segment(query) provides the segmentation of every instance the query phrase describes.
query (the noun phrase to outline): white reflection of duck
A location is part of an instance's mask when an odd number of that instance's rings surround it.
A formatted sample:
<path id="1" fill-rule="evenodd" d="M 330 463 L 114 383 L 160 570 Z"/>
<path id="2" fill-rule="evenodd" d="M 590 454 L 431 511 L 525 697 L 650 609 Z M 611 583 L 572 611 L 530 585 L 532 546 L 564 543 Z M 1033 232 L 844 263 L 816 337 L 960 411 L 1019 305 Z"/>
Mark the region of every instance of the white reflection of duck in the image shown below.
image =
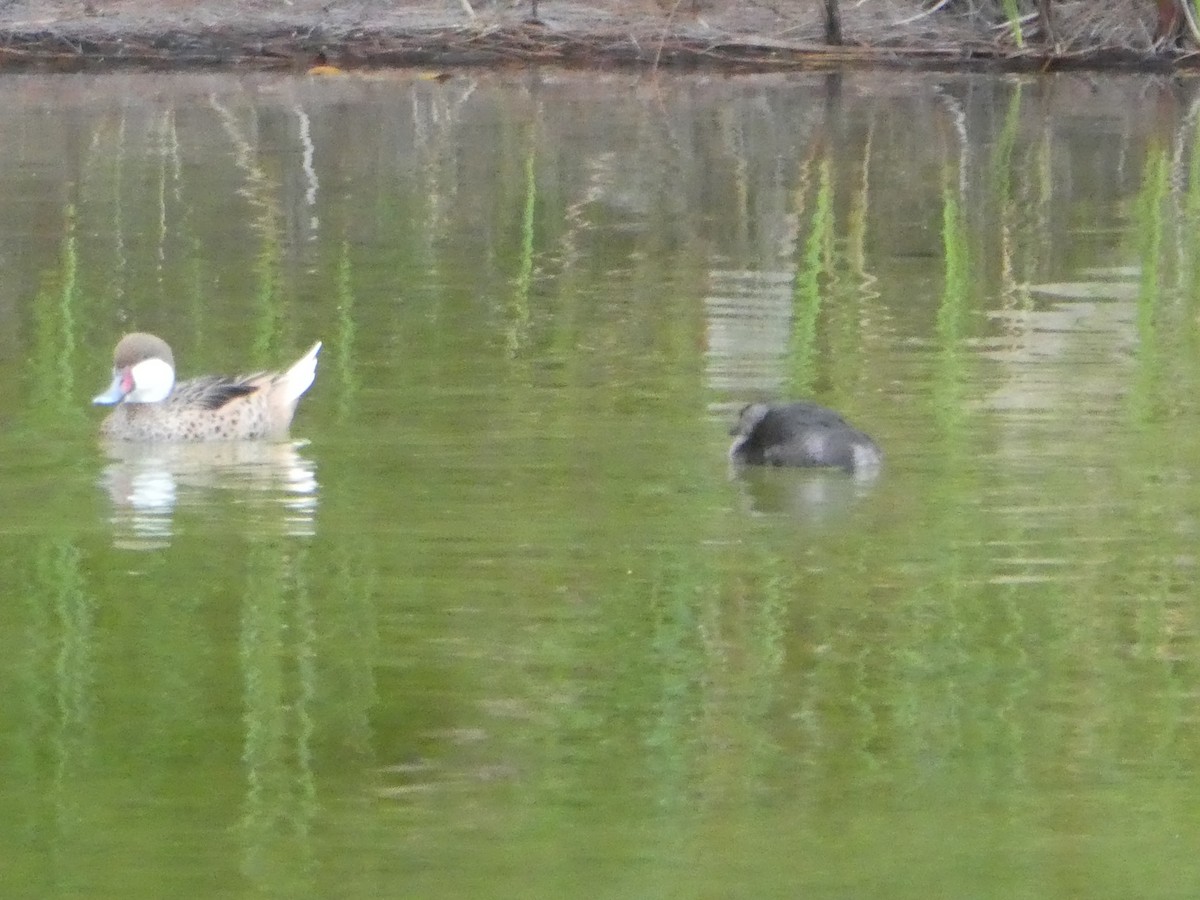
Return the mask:
<path id="1" fill-rule="evenodd" d="M 305 442 L 224 441 L 220 442 L 146 444 L 117 442 L 104 445 L 111 462 L 102 472 L 101 483 L 113 504 L 114 543 L 132 549 L 154 549 L 168 544 L 172 534 L 172 518 L 177 504 L 215 490 L 235 489 L 252 502 L 261 497 L 263 509 L 278 511 L 280 531 L 292 537 L 313 535 L 318 485 L 313 462 L 298 452 Z"/>

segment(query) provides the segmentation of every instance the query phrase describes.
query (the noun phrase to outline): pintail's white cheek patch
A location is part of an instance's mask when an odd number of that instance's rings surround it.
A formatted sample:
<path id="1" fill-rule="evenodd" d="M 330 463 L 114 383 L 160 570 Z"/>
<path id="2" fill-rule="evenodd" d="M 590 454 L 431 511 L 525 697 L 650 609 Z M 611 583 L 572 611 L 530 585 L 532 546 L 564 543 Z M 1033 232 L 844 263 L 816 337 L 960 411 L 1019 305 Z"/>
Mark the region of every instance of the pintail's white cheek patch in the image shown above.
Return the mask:
<path id="1" fill-rule="evenodd" d="M 161 359 L 151 358 L 138 363 L 129 369 L 129 377 L 135 387 L 127 393 L 125 400 L 132 403 L 155 403 L 164 400 L 170 393 L 174 383 L 174 371 L 171 365 Z"/>

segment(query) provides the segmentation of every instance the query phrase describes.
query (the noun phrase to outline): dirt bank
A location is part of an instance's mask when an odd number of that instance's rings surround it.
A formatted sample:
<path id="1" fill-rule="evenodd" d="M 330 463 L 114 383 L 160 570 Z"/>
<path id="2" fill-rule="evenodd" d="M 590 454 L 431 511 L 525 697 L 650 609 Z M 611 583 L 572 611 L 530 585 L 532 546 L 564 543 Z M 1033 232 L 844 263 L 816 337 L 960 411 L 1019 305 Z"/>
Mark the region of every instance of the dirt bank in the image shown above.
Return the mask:
<path id="1" fill-rule="evenodd" d="M 477 0 L 23 0 L 0 0 L 0 67 L 67 71 L 125 66 L 164 68 L 222 67 L 307 69 L 322 52 L 339 67 L 540 64 L 585 66 L 700 67 L 729 70 L 815 68 L 852 64 L 948 68 L 1175 68 L 1196 63 L 1194 55 L 1156 38 L 1154 6 L 1121 0 L 1055 0 L 1052 34 L 1047 35 L 1034 17 L 1023 19 L 1019 27 L 994 17 L 947 12 L 953 3 L 928 12 L 913 0 L 841 1 L 842 46 L 827 45 L 825 7 L 814 0 L 741 0 L 733 5 L 716 0 L 542 0 L 534 13 L 529 1 L 476 6 Z"/>

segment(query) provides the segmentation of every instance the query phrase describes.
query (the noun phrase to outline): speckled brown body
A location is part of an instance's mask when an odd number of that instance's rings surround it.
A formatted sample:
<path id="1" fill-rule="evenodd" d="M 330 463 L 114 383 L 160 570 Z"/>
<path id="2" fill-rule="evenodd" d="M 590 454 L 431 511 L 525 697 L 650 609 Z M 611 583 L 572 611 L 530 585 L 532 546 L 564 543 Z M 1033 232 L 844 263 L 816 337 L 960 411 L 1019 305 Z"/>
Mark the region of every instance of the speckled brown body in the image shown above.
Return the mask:
<path id="1" fill-rule="evenodd" d="M 231 377 L 207 376 L 180 382 L 173 381 L 173 357 L 166 343 L 151 334 L 133 333 L 124 337 L 114 353 L 114 381 L 108 392 L 96 398 L 97 403 L 116 403 L 112 413 L 100 425 L 101 438 L 112 441 L 163 442 L 189 442 L 286 438 L 299 398 L 313 382 L 320 341 L 286 372 Z"/>
<path id="2" fill-rule="evenodd" d="M 271 377 L 263 375 L 244 380 L 200 378 L 178 383 L 167 400 L 148 404 L 120 404 L 103 422 L 100 430 L 102 437 L 117 440 L 157 442 L 229 440 L 286 437 L 295 406 L 272 409 L 270 387 Z M 244 387 L 247 391 L 231 396 L 221 394 L 221 387 Z M 208 405 L 216 400 L 222 400 L 219 406 Z"/>

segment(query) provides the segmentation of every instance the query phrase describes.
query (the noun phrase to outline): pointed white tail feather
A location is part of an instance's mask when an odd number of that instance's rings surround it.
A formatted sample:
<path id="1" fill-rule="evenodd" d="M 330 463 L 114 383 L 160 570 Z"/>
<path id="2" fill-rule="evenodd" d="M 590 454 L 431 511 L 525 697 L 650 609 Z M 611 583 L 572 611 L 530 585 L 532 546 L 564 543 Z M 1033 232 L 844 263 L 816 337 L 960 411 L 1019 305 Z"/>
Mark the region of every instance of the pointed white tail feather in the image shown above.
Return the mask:
<path id="1" fill-rule="evenodd" d="M 281 380 L 284 387 L 284 396 L 289 404 L 293 404 L 301 397 L 314 381 L 318 354 L 322 346 L 322 342 L 318 340 L 305 355 L 284 373 Z"/>

